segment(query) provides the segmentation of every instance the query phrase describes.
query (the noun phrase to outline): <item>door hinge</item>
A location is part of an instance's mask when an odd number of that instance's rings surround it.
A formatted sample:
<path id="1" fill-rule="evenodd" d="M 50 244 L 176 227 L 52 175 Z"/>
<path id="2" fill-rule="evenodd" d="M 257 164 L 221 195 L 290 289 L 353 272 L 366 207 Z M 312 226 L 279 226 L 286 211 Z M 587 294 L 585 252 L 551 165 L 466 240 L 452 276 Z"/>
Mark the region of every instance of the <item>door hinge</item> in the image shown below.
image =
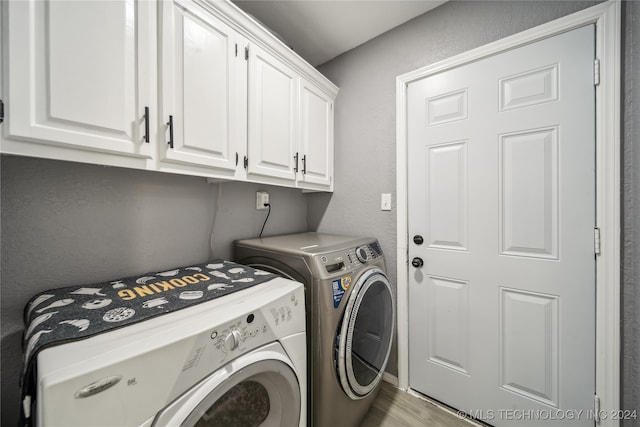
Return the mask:
<path id="1" fill-rule="evenodd" d="M 600 230 L 598 227 L 594 228 L 594 251 L 595 255 L 600 255 L 601 253 L 601 241 Z"/>
<path id="2" fill-rule="evenodd" d="M 601 413 L 601 408 L 600 399 L 598 395 L 594 393 L 594 416 L 593 418 L 596 424 L 598 424 L 601 422 L 600 411 Z"/>
<path id="3" fill-rule="evenodd" d="M 4 103 L 1 99 L 0 101 L 0 122 L 1 124 L 4 120 Z"/>
<path id="4" fill-rule="evenodd" d="M 245 48 L 245 60 L 248 60 L 249 56 L 249 48 L 247 45 Z"/>
<path id="5" fill-rule="evenodd" d="M 599 59 L 595 59 L 594 62 L 594 85 L 597 86 L 600 84 L 600 61 Z"/>

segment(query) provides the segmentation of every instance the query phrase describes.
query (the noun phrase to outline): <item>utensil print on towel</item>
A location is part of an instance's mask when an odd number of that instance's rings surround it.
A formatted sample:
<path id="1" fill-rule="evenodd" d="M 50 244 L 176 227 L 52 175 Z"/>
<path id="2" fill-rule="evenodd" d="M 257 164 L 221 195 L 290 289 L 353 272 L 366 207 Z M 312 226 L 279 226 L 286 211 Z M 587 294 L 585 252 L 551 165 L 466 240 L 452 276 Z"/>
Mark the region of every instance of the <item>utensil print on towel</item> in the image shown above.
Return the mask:
<path id="1" fill-rule="evenodd" d="M 126 283 L 125 285 L 122 280 L 116 280 L 109 283 L 111 284 L 113 289 L 118 289 L 126 287 Z"/>
<path id="2" fill-rule="evenodd" d="M 79 332 L 81 332 L 85 330 L 89 327 L 90 323 L 91 322 L 87 319 L 75 319 L 71 320 L 65 320 L 58 323 L 61 324 L 69 324 L 74 326 L 77 327 Z"/>
<path id="3" fill-rule="evenodd" d="M 233 288 L 233 285 L 231 285 L 224 283 L 216 283 L 209 285 L 206 289 L 210 291 L 215 290 L 221 289 L 220 290 L 224 289 Z"/>
<path id="4" fill-rule="evenodd" d="M 50 319 L 54 314 L 58 313 L 58 311 L 53 311 L 55 312 L 51 312 L 43 314 L 35 318 L 31 323 L 25 333 L 25 337 L 27 337 L 32 333 L 36 326 Z"/>
<path id="5" fill-rule="evenodd" d="M 204 294 L 203 291 L 183 291 L 179 296 L 180 299 L 185 300 L 190 300 L 197 299 L 201 298 Z"/>
<path id="6" fill-rule="evenodd" d="M 70 294 L 87 295 L 105 296 L 108 294 L 101 293 L 102 289 L 103 288 L 93 288 L 83 287 L 69 293 L 72 293 Z"/>
<path id="7" fill-rule="evenodd" d="M 256 279 L 247 277 L 248 278 L 242 278 L 234 280 L 231 282 L 248 283 L 255 281 L 255 280 Z"/>
<path id="8" fill-rule="evenodd" d="M 158 297 L 160 298 L 156 298 L 148 300 L 143 303 L 143 308 L 151 308 L 156 307 L 161 308 L 165 305 L 169 303 L 166 298 L 162 297 Z"/>
<path id="9" fill-rule="evenodd" d="M 255 270 L 254 273 L 254 275 L 258 276 L 262 276 L 271 274 L 273 274 L 262 270 Z"/>
<path id="10" fill-rule="evenodd" d="M 92 300 L 86 302 L 82 304 L 82 308 L 91 310 L 105 307 L 111 304 L 112 300 L 108 298 L 100 298 Z"/>
<path id="11" fill-rule="evenodd" d="M 164 271 L 166 272 L 157 273 L 157 275 L 165 277 L 170 277 L 174 276 L 178 274 L 180 270 L 178 269 L 174 269 L 176 270 Z"/>
<path id="12" fill-rule="evenodd" d="M 43 302 L 49 299 L 54 297 L 54 295 L 47 294 L 43 294 L 34 299 L 29 306 L 27 313 L 27 320 L 34 308 Z"/>
<path id="13" fill-rule="evenodd" d="M 54 329 L 50 329 L 46 330 L 42 330 L 35 333 L 29 340 L 26 351 L 26 356 L 25 360 L 29 359 L 30 355 L 34 348 L 37 342 L 43 334 L 47 334 L 52 332 L 53 330 Z"/>
<path id="14" fill-rule="evenodd" d="M 219 271 L 210 271 L 209 273 L 214 276 L 220 278 L 226 279 L 230 279 L 230 277 L 223 273 Z"/>
<path id="15" fill-rule="evenodd" d="M 38 310 L 35 312 L 40 313 L 48 309 L 58 307 L 62 307 L 70 304 L 74 302 L 74 299 L 69 298 L 65 298 L 54 302 L 49 305 Z"/>
<path id="16" fill-rule="evenodd" d="M 106 322 L 112 323 L 119 322 L 126 320 L 134 316 L 135 310 L 131 308 L 125 307 L 118 307 L 108 311 L 104 314 L 103 319 Z"/>
<path id="17" fill-rule="evenodd" d="M 155 276 L 147 276 L 139 278 L 136 281 L 137 284 L 145 284 L 149 281 L 155 279 Z"/>

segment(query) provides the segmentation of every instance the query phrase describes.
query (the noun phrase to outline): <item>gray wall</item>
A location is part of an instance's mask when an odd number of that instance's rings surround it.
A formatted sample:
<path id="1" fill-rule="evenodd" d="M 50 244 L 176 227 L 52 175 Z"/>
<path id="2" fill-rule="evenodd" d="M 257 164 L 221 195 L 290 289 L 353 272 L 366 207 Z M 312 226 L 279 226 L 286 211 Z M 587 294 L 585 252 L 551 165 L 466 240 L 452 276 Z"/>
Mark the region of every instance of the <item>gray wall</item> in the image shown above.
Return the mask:
<path id="1" fill-rule="evenodd" d="M 496 2 L 474 1 L 453 1 L 413 20 L 321 66 L 319 70 L 340 87 L 335 114 L 335 160 L 336 190 L 332 197 L 325 195 L 311 195 L 308 204 L 308 224 L 317 231 L 377 236 L 386 252 L 388 269 L 395 282 L 396 259 L 395 252 L 397 246 L 395 204 L 392 212 L 379 212 L 380 193 L 395 191 L 395 78 L 399 75 L 585 8 L 599 2 L 547 1 L 508 1 Z M 623 216 L 622 315 L 623 350 L 622 359 L 622 408 L 640 410 L 640 273 L 640 136 L 640 2 L 632 1 L 623 3 L 623 53 L 624 69 L 622 79 L 624 93 L 623 180 Z M 397 374 L 397 360 L 393 359 L 388 369 L 392 374 Z M 627 420 L 624 426 L 640 426 L 640 421 Z"/>
<path id="2" fill-rule="evenodd" d="M 587 7 L 595 2 L 452 2 L 444 5 L 353 50 L 322 66 L 320 70 L 341 88 L 336 104 L 335 193 L 302 195 L 296 190 L 237 183 L 209 185 L 203 179 L 43 160 L 3 157 L 1 167 L 1 218 L 2 426 L 16 426 L 17 400 L 17 372 L 20 365 L 21 309 L 32 294 L 52 286 L 80 284 L 202 261 L 210 257 L 209 238 L 215 215 L 213 255 L 230 259 L 232 239 L 258 235 L 265 213 L 254 211 L 255 190 L 268 189 L 274 206 L 264 235 L 312 230 L 353 235 L 370 235 L 378 237 L 386 253 L 388 270 L 395 283 L 396 213 L 379 211 L 380 193 L 395 193 L 395 80 L 396 76 Z M 640 213 L 640 106 L 640 2 L 625 3 L 624 32 L 625 71 L 623 78 L 624 101 L 623 178 L 624 222 L 623 250 L 623 407 L 640 410 Z M 389 370 L 395 375 L 397 363 L 394 357 Z M 627 421 L 626 427 L 640 424 Z"/>
<path id="3" fill-rule="evenodd" d="M 309 196 L 309 224 L 323 232 L 377 236 L 386 255 L 387 268 L 394 283 L 396 276 L 396 211 L 395 206 L 396 166 L 395 79 L 399 75 L 439 61 L 593 5 L 598 2 L 546 1 L 506 1 L 498 2 L 476 1 L 453 1 L 445 4 L 350 51 L 319 67 L 320 71 L 340 88 L 335 110 L 335 192 L 330 199 L 325 195 Z M 393 192 L 391 212 L 380 212 L 380 193 Z M 397 376 L 396 351 L 394 347 L 387 370 Z"/>
<path id="4" fill-rule="evenodd" d="M 624 74 L 622 82 L 623 98 L 623 193 L 623 235 L 622 250 L 623 258 L 622 281 L 622 390 L 622 408 L 640 411 L 640 211 L 640 33 L 640 1 L 624 2 L 623 62 Z M 640 420 L 634 421 L 624 422 L 625 427 L 632 426 L 640 426 Z"/>
<path id="5" fill-rule="evenodd" d="M 213 257 L 232 259 L 232 239 L 258 236 L 267 212 L 255 210 L 255 190 L 269 190 L 273 207 L 263 235 L 306 231 L 306 199 L 299 190 L 240 183 L 208 184 L 201 178 L 45 160 L 3 156 L 1 162 L 1 334 L 2 426 L 16 426 L 19 405 L 18 378 L 21 362 L 22 309 L 32 295 L 48 288 L 97 282 L 206 261 Z M 213 252 L 210 248 L 210 238 L 215 216 Z"/>
<path id="6" fill-rule="evenodd" d="M 309 202 L 309 224 L 320 231 L 372 235 L 378 236 L 387 254 L 387 267 L 395 277 L 396 220 L 395 213 L 379 212 L 379 198 L 381 192 L 394 192 L 395 186 L 395 77 L 402 74 L 587 7 L 598 2 L 465 2 L 450 2 L 387 33 L 321 66 L 320 70 L 341 88 L 336 107 L 335 129 L 336 147 L 336 193 L 330 198 L 325 195 L 311 196 Z M 640 145 L 640 1 L 623 3 L 623 52 L 624 70 L 622 80 L 624 93 L 623 150 L 623 213 L 622 318 L 622 408 L 640 410 L 640 274 Z M 388 370 L 397 374 L 397 360 L 391 360 Z M 627 420 L 625 426 L 640 425 L 640 421 Z M 352 202 L 356 188 L 360 194 L 358 203 Z"/>

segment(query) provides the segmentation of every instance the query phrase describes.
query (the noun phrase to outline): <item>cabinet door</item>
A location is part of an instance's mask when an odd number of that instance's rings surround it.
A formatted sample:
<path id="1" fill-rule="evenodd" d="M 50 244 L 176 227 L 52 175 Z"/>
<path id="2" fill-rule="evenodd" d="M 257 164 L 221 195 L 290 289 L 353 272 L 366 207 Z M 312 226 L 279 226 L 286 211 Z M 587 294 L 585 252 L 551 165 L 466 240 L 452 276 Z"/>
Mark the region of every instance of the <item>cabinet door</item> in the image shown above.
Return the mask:
<path id="1" fill-rule="evenodd" d="M 93 156 L 85 150 L 105 154 L 139 158 L 142 163 L 151 153 L 150 144 L 145 142 L 145 107 L 154 107 L 156 78 L 155 29 L 156 10 L 155 3 L 146 1 L 51 1 L 32 0 L 3 2 L 7 16 L 8 33 L 6 57 L 8 74 L 5 104 L 7 120 L 4 129 L 3 152 L 93 162 Z M 154 123 L 148 122 L 151 129 Z"/>
<path id="2" fill-rule="evenodd" d="M 300 186 L 314 188 L 318 186 L 328 188 L 332 187 L 333 163 L 333 101 L 329 95 L 305 80 L 301 80 L 301 149 Z"/>
<path id="3" fill-rule="evenodd" d="M 261 175 L 291 182 L 296 180 L 295 163 L 297 140 L 297 104 L 298 76 L 292 69 L 276 58 L 256 45 L 250 45 L 249 50 L 248 95 L 249 101 L 248 110 L 248 173 Z"/>
<path id="4" fill-rule="evenodd" d="M 236 169 L 236 128 L 234 124 L 237 98 L 234 92 L 236 88 L 236 50 L 235 31 L 191 1 L 173 0 L 162 2 L 161 50 L 162 54 L 162 88 L 161 97 L 162 111 L 161 118 L 165 124 L 164 140 L 160 149 L 164 160 L 186 164 L 191 164 L 232 171 Z M 168 124 L 171 115 L 173 130 Z M 172 134 L 172 149 L 169 143 Z M 243 68 L 247 64 L 242 59 Z"/>

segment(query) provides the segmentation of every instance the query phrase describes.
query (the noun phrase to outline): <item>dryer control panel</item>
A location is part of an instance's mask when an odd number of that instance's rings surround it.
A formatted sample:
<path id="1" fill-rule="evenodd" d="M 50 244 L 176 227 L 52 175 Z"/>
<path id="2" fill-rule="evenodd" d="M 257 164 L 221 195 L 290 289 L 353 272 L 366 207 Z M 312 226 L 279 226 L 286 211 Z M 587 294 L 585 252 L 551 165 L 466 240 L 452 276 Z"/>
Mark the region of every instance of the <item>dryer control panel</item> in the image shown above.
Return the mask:
<path id="1" fill-rule="evenodd" d="M 370 244 L 364 245 L 354 248 L 350 250 L 348 256 L 350 260 L 357 265 L 358 262 L 364 264 L 381 256 L 382 251 L 377 241 Z"/>
<path id="2" fill-rule="evenodd" d="M 346 249 L 324 253 L 314 256 L 315 269 L 318 275 L 322 278 L 326 278 L 335 277 L 345 272 L 360 268 L 365 265 L 378 261 L 383 257 L 383 252 L 377 240 L 372 240 L 369 242 L 364 242 L 357 246 Z"/>

